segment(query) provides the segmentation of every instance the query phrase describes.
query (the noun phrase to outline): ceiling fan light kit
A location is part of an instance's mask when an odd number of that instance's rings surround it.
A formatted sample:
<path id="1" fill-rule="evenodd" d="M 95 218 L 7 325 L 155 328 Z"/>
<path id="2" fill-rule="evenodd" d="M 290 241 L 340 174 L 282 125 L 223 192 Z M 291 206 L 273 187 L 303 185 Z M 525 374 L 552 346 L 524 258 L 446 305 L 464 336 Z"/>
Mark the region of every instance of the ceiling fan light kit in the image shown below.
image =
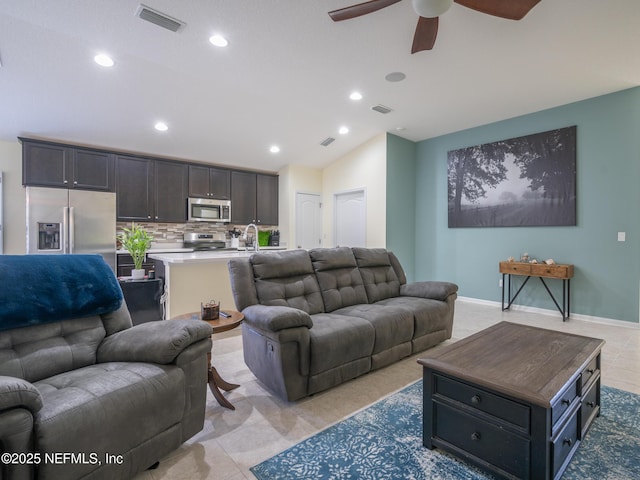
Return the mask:
<path id="1" fill-rule="evenodd" d="M 415 11 L 419 16 L 427 18 L 434 18 L 439 16 L 445 13 L 453 4 L 453 0 L 412 0 L 413 7 Z"/>

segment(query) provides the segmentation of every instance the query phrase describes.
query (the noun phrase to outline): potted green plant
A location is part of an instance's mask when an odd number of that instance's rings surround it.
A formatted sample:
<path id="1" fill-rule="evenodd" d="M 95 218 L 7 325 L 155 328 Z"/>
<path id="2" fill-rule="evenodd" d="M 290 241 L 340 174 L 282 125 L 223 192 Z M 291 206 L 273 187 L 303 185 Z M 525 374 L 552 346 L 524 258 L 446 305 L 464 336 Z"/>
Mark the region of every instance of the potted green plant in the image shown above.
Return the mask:
<path id="1" fill-rule="evenodd" d="M 132 225 L 130 229 L 125 227 L 122 232 L 118 237 L 122 247 L 126 249 L 132 257 L 135 267 L 132 271 L 131 277 L 134 279 L 140 279 L 144 278 L 145 271 L 142 267 L 146 254 L 150 247 L 153 237 L 146 230 L 132 222 Z"/>

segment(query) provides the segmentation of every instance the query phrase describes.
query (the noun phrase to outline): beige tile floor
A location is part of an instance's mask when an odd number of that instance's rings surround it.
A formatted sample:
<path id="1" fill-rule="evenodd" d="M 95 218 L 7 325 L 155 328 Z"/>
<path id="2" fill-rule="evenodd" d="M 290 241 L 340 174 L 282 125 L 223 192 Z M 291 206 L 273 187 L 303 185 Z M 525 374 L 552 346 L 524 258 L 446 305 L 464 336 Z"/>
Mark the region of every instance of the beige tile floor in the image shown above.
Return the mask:
<path id="1" fill-rule="evenodd" d="M 383 369 L 368 374 L 342 385 L 295 403 L 284 402 L 272 396 L 262 387 L 244 364 L 242 353 L 241 328 L 214 337 L 213 352 L 214 363 L 225 380 L 241 384 L 239 388 L 226 394 L 235 407 L 235 411 L 221 408 L 208 391 L 204 430 L 162 460 L 158 469 L 138 475 L 135 480 L 190 480 L 199 479 L 236 480 L 255 479 L 249 468 L 382 398 L 421 378 L 421 367 L 415 362 L 422 354 L 415 355 Z M 520 311 L 501 312 L 499 307 L 462 301 L 457 301 L 453 337 L 448 343 L 462 338 L 503 320 L 600 338 L 607 342 L 603 350 L 602 370 L 603 384 L 640 394 L 640 328 L 613 325 L 573 319 L 563 323 L 559 315 L 545 315 Z"/>

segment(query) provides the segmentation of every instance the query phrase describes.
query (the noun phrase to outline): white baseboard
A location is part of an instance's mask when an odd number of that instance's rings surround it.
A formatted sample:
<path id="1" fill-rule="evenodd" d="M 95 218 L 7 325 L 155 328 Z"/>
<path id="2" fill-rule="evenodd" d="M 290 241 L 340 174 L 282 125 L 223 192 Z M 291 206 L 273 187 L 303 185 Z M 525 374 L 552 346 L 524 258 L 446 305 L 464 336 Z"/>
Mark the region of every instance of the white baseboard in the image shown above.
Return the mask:
<path id="1" fill-rule="evenodd" d="M 569 319 L 573 319 L 595 323 L 603 324 L 634 329 L 640 329 L 640 323 L 635 323 L 619 320 L 580 314 L 571 313 Z M 512 304 L 509 310 L 514 310 L 545 315 L 559 316 L 559 312 L 555 310 L 546 309 L 535 307 Z M 501 302 L 487 300 L 468 297 L 458 296 L 457 300 L 460 301 L 482 305 L 493 306 L 500 309 L 502 308 Z"/>

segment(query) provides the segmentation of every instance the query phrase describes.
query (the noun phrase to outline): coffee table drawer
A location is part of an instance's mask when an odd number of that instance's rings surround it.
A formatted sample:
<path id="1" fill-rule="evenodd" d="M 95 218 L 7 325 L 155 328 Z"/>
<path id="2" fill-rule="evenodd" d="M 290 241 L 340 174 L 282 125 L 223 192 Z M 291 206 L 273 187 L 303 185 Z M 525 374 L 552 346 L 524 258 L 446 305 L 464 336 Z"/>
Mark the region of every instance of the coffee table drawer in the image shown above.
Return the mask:
<path id="1" fill-rule="evenodd" d="M 582 371 L 581 376 L 581 386 L 583 387 L 588 384 L 588 383 L 599 371 L 599 356 L 598 356 L 592 360 L 586 368 Z"/>
<path id="2" fill-rule="evenodd" d="M 553 476 L 555 476 L 573 449 L 576 448 L 576 444 L 578 440 L 578 416 L 576 412 L 569 420 L 565 426 L 555 439 L 552 444 L 553 470 Z"/>
<path id="3" fill-rule="evenodd" d="M 435 419 L 434 432 L 434 439 L 439 439 L 501 469 L 518 478 L 528 478 L 530 469 L 530 440 L 507 431 L 473 416 L 456 410 L 446 405 L 437 403 L 434 406 Z"/>
<path id="4" fill-rule="evenodd" d="M 578 386 L 577 382 L 573 382 L 568 388 L 564 390 L 562 394 L 555 400 L 551 406 L 552 425 L 556 426 L 556 423 L 575 400 L 578 396 Z"/>
<path id="5" fill-rule="evenodd" d="M 499 418 L 520 428 L 525 432 L 529 432 L 530 420 L 530 407 L 491 393 L 479 388 L 474 387 L 440 375 L 434 375 L 435 382 L 434 393 L 438 394 Z"/>
<path id="6" fill-rule="evenodd" d="M 598 379 L 583 396 L 581 404 L 581 411 L 580 415 L 581 421 L 581 438 L 583 437 L 594 418 L 598 415 L 600 408 L 599 402 L 600 380 Z"/>

